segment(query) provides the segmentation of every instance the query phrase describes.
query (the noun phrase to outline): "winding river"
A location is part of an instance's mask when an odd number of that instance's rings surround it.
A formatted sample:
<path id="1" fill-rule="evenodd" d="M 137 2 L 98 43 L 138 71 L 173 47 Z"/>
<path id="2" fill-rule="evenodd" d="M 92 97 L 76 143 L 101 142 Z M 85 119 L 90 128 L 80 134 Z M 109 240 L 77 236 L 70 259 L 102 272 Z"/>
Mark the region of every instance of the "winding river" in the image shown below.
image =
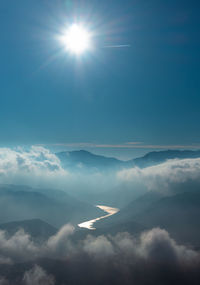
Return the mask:
<path id="1" fill-rule="evenodd" d="M 97 229 L 93 226 L 95 222 L 100 220 L 103 219 L 104 219 L 117 213 L 119 210 L 120 209 L 116 208 L 100 205 L 95 206 L 102 210 L 106 212 L 108 214 L 103 216 L 102 216 L 95 219 L 90 220 L 79 224 L 77 225 L 81 228 L 86 228 L 90 230 L 94 230 Z"/>

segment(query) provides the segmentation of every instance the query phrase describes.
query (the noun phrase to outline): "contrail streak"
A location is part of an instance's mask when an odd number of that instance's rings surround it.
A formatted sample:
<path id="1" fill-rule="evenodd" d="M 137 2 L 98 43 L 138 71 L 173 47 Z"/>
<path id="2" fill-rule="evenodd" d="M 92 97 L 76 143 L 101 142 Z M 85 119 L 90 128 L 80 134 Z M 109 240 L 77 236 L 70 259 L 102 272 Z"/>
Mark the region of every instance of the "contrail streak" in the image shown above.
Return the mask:
<path id="1" fill-rule="evenodd" d="M 132 46 L 128 44 L 124 45 L 112 45 L 104 46 L 104 48 L 128 48 Z"/>

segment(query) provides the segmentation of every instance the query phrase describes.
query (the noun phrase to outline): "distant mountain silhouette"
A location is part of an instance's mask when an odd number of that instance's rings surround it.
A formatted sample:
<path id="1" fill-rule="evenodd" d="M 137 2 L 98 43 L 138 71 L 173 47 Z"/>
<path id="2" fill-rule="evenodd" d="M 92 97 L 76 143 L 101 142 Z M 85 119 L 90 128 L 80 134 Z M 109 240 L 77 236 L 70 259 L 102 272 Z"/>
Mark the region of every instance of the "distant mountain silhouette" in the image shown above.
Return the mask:
<path id="1" fill-rule="evenodd" d="M 145 167 L 157 164 L 164 162 L 169 159 L 179 159 L 196 158 L 200 157 L 200 150 L 195 151 L 189 150 L 167 150 L 165 151 L 158 151 L 150 152 L 145 155 L 142 157 L 134 159 L 132 161 L 134 164 L 140 167 Z M 131 161 L 127 162 L 131 164 Z"/>
<path id="2" fill-rule="evenodd" d="M 68 151 L 56 153 L 57 157 L 60 159 L 61 163 L 64 168 L 71 168 L 82 169 L 86 168 L 91 169 L 91 168 L 100 170 L 107 169 L 115 169 L 128 168 L 136 166 L 141 167 L 141 168 L 162 163 L 169 159 L 176 159 L 196 158 L 200 157 L 200 150 L 195 151 L 189 150 L 176 150 L 156 151 L 150 152 L 145 155 L 141 157 L 126 161 L 122 161 L 115 158 L 92 154 L 93 153 L 83 150 L 77 151 Z"/>
<path id="3" fill-rule="evenodd" d="M 67 223 L 72 223 L 76 224 L 81 222 L 95 217 L 101 216 L 104 212 L 97 208 L 91 205 L 74 198 L 62 191 L 56 190 L 40 189 L 36 189 L 29 187 L 24 186 L 6 185 L 0 185 L 0 223 L 4 223 L 13 221 L 17 221 L 35 219 L 40 219 L 56 227 L 59 227 Z"/>
<path id="4" fill-rule="evenodd" d="M 99 155 L 91 154 L 93 153 L 84 150 L 80 150 L 78 151 L 68 151 L 64 152 L 56 153 L 57 157 L 59 158 L 61 162 L 63 167 L 72 167 L 81 168 L 85 167 L 102 169 L 103 168 L 111 168 L 119 166 L 124 163 L 123 162 L 115 158 L 107 157 Z"/>
<path id="5" fill-rule="evenodd" d="M 11 236 L 21 229 L 23 229 L 26 233 L 30 234 L 31 238 L 38 240 L 44 240 L 44 241 L 50 237 L 51 236 L 56 234 L 57 230 L 56 228 L 49 224 L 39 219 L 33 219 L 31 220 L 15 221 L 7 223 L 1 224 L 0 225 L 0 230 L 2 230 L 6 231 L 9 236 Z"/>

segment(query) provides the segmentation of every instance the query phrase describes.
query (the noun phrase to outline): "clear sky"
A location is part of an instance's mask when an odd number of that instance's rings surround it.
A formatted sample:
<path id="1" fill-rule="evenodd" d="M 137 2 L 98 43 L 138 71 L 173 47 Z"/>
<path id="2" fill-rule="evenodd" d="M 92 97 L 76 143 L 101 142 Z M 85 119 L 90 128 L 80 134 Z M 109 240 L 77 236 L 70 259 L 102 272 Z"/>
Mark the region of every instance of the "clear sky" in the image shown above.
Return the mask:
<path id="1" fill-rule="evenodd" d="M 108 152 L 132 148 L 139 153 L 144 146 L 145 149 L 188 146 L 200 146 L 200 125 L 199 121 L 200 99 L 200 16 L 200 1 L 190 0 L 104 0 L 80 1 L 62 0 L 0 0 L 0 72 L 1 76 L 0 93 L 0 146 L 27 144 L 65 145 L 78 148 L 80 143 L 87 143 L 84 147 L 91 147 Z M 59 42 L 58 37 L 65 27 L 78 21 L 85 24 L 92 33 L 94 48 L 79 57 L 69 54 Z M 113 48 L 107 46 L 128 45 L 127 47 Z M 139 144 L 126 144 L 132 142 Z"/>

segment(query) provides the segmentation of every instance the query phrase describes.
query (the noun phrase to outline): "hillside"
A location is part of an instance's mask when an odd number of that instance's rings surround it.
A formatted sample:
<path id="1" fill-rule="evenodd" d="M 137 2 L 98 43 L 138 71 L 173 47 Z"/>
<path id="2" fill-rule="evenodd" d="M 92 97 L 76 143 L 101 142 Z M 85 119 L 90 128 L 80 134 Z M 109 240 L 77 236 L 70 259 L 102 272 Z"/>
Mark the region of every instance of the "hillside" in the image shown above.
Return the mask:
<path id="1" fill-rule="evenodd" d="M 44 241 L 50 237 L 51 236 L 56 234 L 57 230 L 56 228 L 49 224 L 39 219 L 34 219 L 32 220 L 15 221 L 11 222 L 2 224 L 0 224 L 0 230 L 6 231 L 9 236 L 11 236 L 21 229 L 22 229 L 31 236 L 31 238 L 38 240 L 44 240 Z"/>
<path id="2" fill-rule="evenodd" d="M 23 187 L 12 185 L 0 185 L 0 223 L 4 223 L 13 221 L 17 221 L 35 219 L 40 219 L 56 227 L 59 227 L 67 223 L 77 224 L 86 219 L 90 219 L 96 217 L 101 216 L 104 212 L 89 204 L 78 200 L 72 197 L 66 193 L 62 191 L 43 189 L 35 189 L 30 187 L 22 186 Z"/>

